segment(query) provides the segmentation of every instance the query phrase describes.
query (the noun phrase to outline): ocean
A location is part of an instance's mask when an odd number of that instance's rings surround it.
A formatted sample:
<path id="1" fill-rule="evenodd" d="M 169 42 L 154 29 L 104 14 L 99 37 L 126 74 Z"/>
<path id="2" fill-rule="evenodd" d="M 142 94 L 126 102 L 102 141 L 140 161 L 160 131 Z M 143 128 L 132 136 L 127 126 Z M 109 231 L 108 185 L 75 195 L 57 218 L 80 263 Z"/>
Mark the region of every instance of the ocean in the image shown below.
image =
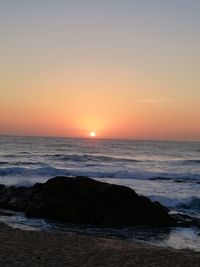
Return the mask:
<path id="1" fill-rule="evenodd" d="M 153 201 L 157 201 L 170 208 L 172 212 L 180 212 L 191 216 L 200 218 L 200 142 L 151 141 L 119 140 L 111 140 L 91 138 L 87 139 L 60 138 L 46 137 L 24 137 L 0 136 L 0 184 L 29 186 L 37 182 L 44 182 L 50 178 L 60 175 L 73 176 L 83 175 L 103 181 L 124 185 L 131 187 L 138 193 L 150 197 Z M 65 225 L 47 221 L 40 219 L 27 219 L 20 213 L 16 213 L 15 216 L 8 217 L 4 216 L 0 216 L 0 221 L 4 221 L 14 227 L 19 227 L 23 229 L 40 230 L 45 228 L 49 230 L 60 231 L 75 231 L 118 236 L 134 239 L 160 246 L 168 246 L 178 248 L 187 248 L 200 251 L 200 230 L 194 227 L 189 228 L 154 229 L 146 227 L 137 227 L 130 229 L 115 230 L 111 229 L 97 229 L 89 227 L 82 227 Z"/>

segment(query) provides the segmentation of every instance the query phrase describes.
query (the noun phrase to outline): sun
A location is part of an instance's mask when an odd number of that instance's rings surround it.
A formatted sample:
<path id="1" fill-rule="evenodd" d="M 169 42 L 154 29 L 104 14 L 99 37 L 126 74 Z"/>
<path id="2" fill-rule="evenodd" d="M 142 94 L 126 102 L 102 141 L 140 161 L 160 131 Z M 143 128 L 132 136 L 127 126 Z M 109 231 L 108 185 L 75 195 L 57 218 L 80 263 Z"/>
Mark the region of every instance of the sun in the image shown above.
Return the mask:
<path id="1" fill-rule="evenodd" d="M 95 137 L 96 135 L 97 134 L 93 131 L 91 131 L 89 135 L 91 136 L 89 137 Z"/>

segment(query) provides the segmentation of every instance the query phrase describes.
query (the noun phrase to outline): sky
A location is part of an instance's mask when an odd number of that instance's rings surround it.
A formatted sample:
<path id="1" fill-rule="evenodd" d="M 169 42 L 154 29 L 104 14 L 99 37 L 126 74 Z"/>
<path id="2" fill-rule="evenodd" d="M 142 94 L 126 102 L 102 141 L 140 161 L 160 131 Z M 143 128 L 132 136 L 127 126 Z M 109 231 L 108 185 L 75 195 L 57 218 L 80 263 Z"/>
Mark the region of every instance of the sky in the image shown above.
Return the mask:
<path id="1" fill-rule="evenodd" d="M 200 141 L 200 0 L 194 0 L 17 0 L 0 0 L 0 134 L 35 135 L 82 137 L 87 137 L 90 131 L 95 131 L 97 136 L 101 138 L 119 138 Z"/>

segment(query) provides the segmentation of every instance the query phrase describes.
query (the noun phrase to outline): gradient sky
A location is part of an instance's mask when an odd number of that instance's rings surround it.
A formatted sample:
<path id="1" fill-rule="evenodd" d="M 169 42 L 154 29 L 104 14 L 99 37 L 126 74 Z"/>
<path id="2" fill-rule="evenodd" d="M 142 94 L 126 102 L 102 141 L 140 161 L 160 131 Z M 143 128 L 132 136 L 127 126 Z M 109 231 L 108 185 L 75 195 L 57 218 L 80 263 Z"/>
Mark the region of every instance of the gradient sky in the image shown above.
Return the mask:
<path id="1" fill-rule="evenodd" d="M 42 135 L 61 136 L 86 137 L 91 130 L 96 131 L 98 137 L 113 138 L 158 139 L 189 140 L 200 140 L 200 0 L 194 0 L 18 0 L 0 0 L 0 134 Z"/>

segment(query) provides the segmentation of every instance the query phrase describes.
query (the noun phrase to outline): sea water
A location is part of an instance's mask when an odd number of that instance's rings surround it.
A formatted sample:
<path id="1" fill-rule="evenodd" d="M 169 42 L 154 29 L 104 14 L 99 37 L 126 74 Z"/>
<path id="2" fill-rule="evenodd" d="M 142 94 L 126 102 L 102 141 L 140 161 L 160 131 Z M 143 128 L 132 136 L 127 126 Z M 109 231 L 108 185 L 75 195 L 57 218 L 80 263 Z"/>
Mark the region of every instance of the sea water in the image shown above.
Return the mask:
<path id="1" fill-rule="evenodd" d="M 22 137 L 0 136 L 0 183 L 8 185 L 18 185 L 29 186 L 37 182 L 44 182 L 50 178 L 59 175 L 74 176 L 83 175 L 91 177 L 99 180 L 128 186 L 134 189 L 137 193 L 145 195 L 155 201 L 155 200 L 170 208 L 174 212 L 181 212 L 191 216 L 200 218 L 200 142 L 145 141 L 123 140 L 89 139 L 58 138 L 44 137 Z M 200 234 L 199 229 L 193 228 L 168 228 L 155 229 L 144 227 L 137 227 L 130 229 L 125 229 L 117 231 L 109 229 L 104 229 L 104 233 L 114 233 L 118 235 L 149 242 L 162 246 L 170 246 L 178 248 L 188 248 L 200 250 Z M 27 219 L 21 214 L 16 213 L 15 216 L 8 218 L 2 216 L 0 221 L 5 221 L 13 226 L 31 228 L 44 228 L 66 231 L 70 226 L 53 223 L 48 223 L 43 220 L 33 220 Z M 74 226 L 69 230 L 75 229 L 80 231 L 102 233 L 103 230 L 88 227 L 82 228 Z"/>

